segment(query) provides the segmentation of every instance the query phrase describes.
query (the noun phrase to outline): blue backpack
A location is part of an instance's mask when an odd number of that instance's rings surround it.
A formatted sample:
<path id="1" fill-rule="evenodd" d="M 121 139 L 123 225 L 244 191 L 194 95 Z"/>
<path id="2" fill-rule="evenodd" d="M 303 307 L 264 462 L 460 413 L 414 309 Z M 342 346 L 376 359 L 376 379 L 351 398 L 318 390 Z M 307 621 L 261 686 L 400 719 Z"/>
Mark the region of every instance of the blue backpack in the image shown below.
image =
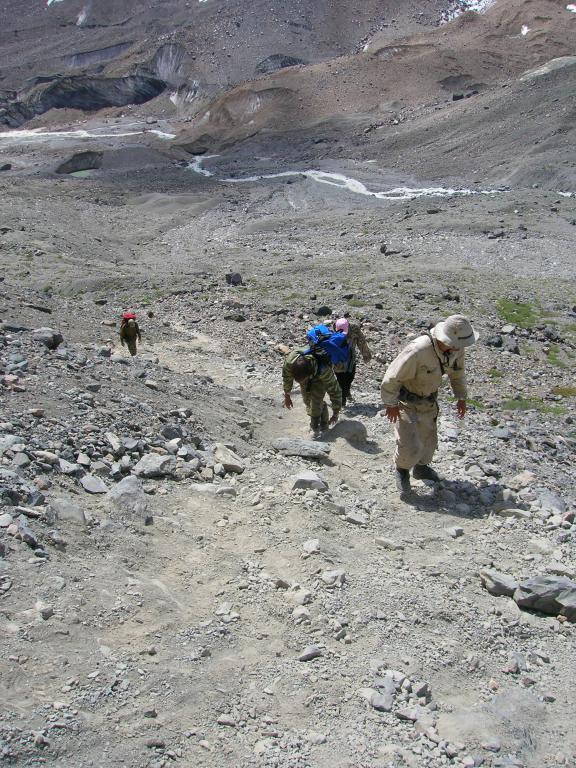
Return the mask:
<path id="1" fill-rule="evenodd" d="M 312 354 L 318 359 L 321 365 L 326 365 L 347 364 L 350 358 L 350 349 L 348 345 L 346 335 L 340 332 L 331 331 L 327 326 L 320 324 L 309 329 L 305 335 L 309 344 L 309 349 L 303 354 Z"/>

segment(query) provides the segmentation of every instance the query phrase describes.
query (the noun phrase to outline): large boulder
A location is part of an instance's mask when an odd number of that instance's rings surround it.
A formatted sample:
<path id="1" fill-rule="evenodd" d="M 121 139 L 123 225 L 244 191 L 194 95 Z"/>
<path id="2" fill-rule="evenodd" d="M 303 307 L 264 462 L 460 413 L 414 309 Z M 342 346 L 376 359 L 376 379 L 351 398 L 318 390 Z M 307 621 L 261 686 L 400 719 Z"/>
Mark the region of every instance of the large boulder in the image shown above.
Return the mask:
<path id="1" fill-rule="evenodd" d="M 519 607 L 533 610 L 552 615 L 562 615 L 572 621 L 576 621 L 576 582 L 566 577 L 547 575 L 533 577 L 520 583 L 513 596 Z"/>
<path id="2" fill-rule="evenodd" d="M 123 511 L 127 511 L 136 512 L 145 510 L 147 503 L 142 483 L 138 477 L 134 476 L 127 476 L 111 488 L 107 495 L 107 500 L 115 507 Z"/>
<path id="3" fill-rule="evenodd" d="M 322 460 L 326 459 L 330 451 L 330 447 L 328 443 L 297 438 L 290 438 L 287 437 L 275 439 L 272 443 L 273 448 L 282 455 L 287 456 L 298 456 L 304 458 Z"/>
<path id="4" fill-rule="evenodd" d="M 63 337 L 61 333 L 45 326 L 40 328 L 36 329 L 31 333 L 34 340 L 42 344 L 51 350 L 55 350 L 59 345 L 63 343 Z"/>
<path id="5" fill-rule="evenodd" d="M 143 456 L 134 468 L 134 474 L 139 477 L 148 478 L 159 478 L 172 475 L 176 467 L 176 460 L 174 456 L 170 455 L 162 455 L 154 453 L 150 453 Z"/>
<path id="6" fill-rule="evenodd" d="M 304 489 L 307 490 L 315 490 L 323 492 L 328 489 L 327 483 L 316 473 L 309 470 L 305 470 L 290 478 L 289 485 L 290 490 Z"/>
<path id="7" fill-rule="evenodd" d="M 226 472 L 240 474 L 244 472 L 245 466 L 243 460 L 239 457 L 231 450 L 221 443 L 217 443 L 214 448 L 214 458 L 216 462 L 222 464 Z"/>
<path id="8" fill-rule="evenodd" d="M 50 501 L 50 506 L 55 515 L 57 520 L 75 523 L 85 526 L 87 522 L 85 514 L 80 505 L 70 500 L 62 498 L 57 498 Z"/>
<path id="9" fill-rule="evenodd" d="M 484 587 L 493 595 L 498 596 L 507 596 L 512 597 L 518 587 L 518 583 L 513 577 L 495 570 L 487 569 L 479 572 L 480 578 Z"/>
<path id="10" fill-rule="evenodd" d="M 108 492 L 108 488 L 101 478 L 91 474 L 87 474 L 81 478 L 80 482 L 84 488 L 88 493 L 95 494 L 100 494 Z"/>
<path id="11" fill-rule="evenodd" d="M 25 438 L 15 435 L 0 435 L 0 457 L 8 450 L 14 445 L 21 444 L 25 444 L 26 442 Z"/>

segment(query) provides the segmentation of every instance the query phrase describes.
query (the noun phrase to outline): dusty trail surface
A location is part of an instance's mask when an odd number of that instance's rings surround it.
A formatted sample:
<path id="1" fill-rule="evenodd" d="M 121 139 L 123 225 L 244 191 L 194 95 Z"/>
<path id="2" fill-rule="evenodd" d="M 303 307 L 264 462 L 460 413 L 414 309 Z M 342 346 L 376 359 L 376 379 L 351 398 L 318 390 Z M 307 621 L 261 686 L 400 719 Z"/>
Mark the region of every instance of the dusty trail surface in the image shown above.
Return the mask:
<path id="1" fill-rule="evenodd" d="M 21 766 L 163 768 L 173 765 L 215 768 L 557 768 L 576 765 L 573 670 L 576 609 L 574 363 L 576 358 L 574 93 L 573 12 L 552 0 L 473 3 L 482 13 L 463 13 L 469 2 L 252 2 L 15 2 L 4 0 L 0 124 L 19 129 L 0 133 L 0 762 Z M 401 501 L 391 479 L 392 430 L 380 411 L 379 386 L 384 370 L 406 342 L 442 318 L 460 311 L 471 318 L 481 338 L 468 357 L 469 413 L 458 423 L 448 388 L 442 389 L 437 485 L 414 481 L 412 496 Z M 293 412 L 282 410 L 281 368 L 286 347 L 301 346 L 308 326 L 346 314 L 362 325 L 374 358 L 358 367 L 353 401 L 322 440 L 284 456 L 276 440 L 307 440 L 307 420 L 298 394 Z M 119 344 L 119 315 L 135 309 L 144 335 L 135 359 Z M 119 95 L 128 102 L 80 112 L 76 98 Z M 162 93 L 141 104 L 140 82 Z M 67 108 L 53 109 L 55 96 L 70 95 Z"/>

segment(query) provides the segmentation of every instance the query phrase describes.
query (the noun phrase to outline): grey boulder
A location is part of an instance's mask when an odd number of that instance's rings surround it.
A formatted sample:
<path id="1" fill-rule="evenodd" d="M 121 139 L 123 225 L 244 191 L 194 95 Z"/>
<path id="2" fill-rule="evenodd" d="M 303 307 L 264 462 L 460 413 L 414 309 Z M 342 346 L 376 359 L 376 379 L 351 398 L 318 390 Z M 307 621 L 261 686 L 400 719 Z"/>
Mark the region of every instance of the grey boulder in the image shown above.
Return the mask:
<path id="1" fill-rule="evenodd" d="M 330 446 L 324 442 L 314 441 L 297 438 L 278 438 L 272 442 L 272 448 L 282 455 L 287 456 L 298 456 L 304 458 L 324 460 L 330 452 Z"/>
<path id="2" fill-rule="evenodd" d="M 233 451 L 221 443 L 217 443 L 214 448 L 214 458 L 216 462 L 222 464 L 226 472 L 240 474 L 244 472 L 245 466 L 241 458 L 236 455 Z"/>
<path id="3" fill-rule="evenodd" d="M 322 491 L 326 491 L 328 487 L 327 483 L 316 473 L 310 470 L 306 470 L 290 478 L 290 486 L 291 490 L 301 489 Z"/>
<path id="4" fill-rule="evenodd" d="M 86 517 L 84 512 L 80 506 L 72 501 L 60 498 L 51 500 L 50 505 L 58 520 L 76 523 L 82 525 L 86 525 Z"/>
<path id="5" fill-rule="evenodd" d="M 108 488 L 101 478 L 91 474 L 87 474 L 80 479 L 81 484 L 88 493 L 95 494 L 100 494 L 108 492 Z"/>
<path id="6" fill-rule="evenodd" d="M 124 478 L 110 489 L 107 496 L 107 500 L 115 507 L 127 511 L 142 511 L 146 508 L 147 504 L 143 487 L 141 480 L 137 477 L 133 476 L 129 476 Z"/>
<path id="7" fill-rule="evenodd" d="M 168 476 L 172 474 L 176 467 L 176 460 L 174 456 L 151 453 L 143 456 L 134 468 L 135 475 L 139 477 L 150 478 L 156 478 Z"/>
<path id="8" fill-rule="evenodd" d="M 32 336 L 34 340 L 42 344 L 51 350 L 55 350 L 59 345 L 63 343 L 63 337 L 61 333 L 45 326 L 34 330 Z"/>
<path id="9" fill-rule="evenodd" d="M 512 597 L 515 591 L 518 587 L 518 583 L 513 577 L 495 570 L 482 570 L 479 575 L 483 585 L 490 594 L 497 596 L 507 596 Z"/>
<path id="10" fill-rule="evenodd" d="M 576 582 L 567 577 L 551 576 L 537 576 L 520 583 L 513 596 L 519 607 L 533 610 L 552 615 L 562 615 L 571 621 L 576 621 Z"/>

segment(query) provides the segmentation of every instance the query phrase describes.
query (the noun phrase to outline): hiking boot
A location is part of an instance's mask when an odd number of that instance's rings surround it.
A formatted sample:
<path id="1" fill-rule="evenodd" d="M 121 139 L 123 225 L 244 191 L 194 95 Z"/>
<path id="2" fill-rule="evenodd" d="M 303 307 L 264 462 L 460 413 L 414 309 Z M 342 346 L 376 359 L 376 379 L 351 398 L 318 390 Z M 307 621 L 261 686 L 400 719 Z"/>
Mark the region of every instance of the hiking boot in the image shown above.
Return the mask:
<path id="1" fill-rule="evenodd" d="M 395 480 L 397 488 L 401 494 L 408 493 L 411 491 L 410 477 L 409 470 L 396 467 L 395 470 Z"/>
<path id="2" fill-rule="evenodd" d="M 310 423 L 310 432 L 312 439 L 317 439 L 321 436 L 322 432 L 321 426 L 320 424 L 320 420 L 314 419 Z"/>
<path id="3" fill-rule="evenodd" d="M 440 478 L 434 469 L 427 465 L 423 465 L 417 464 L 413 469 L 413 476 L 415 479 L 426 480 L 430 480 L 434 482 L 440 482 Z"/>

